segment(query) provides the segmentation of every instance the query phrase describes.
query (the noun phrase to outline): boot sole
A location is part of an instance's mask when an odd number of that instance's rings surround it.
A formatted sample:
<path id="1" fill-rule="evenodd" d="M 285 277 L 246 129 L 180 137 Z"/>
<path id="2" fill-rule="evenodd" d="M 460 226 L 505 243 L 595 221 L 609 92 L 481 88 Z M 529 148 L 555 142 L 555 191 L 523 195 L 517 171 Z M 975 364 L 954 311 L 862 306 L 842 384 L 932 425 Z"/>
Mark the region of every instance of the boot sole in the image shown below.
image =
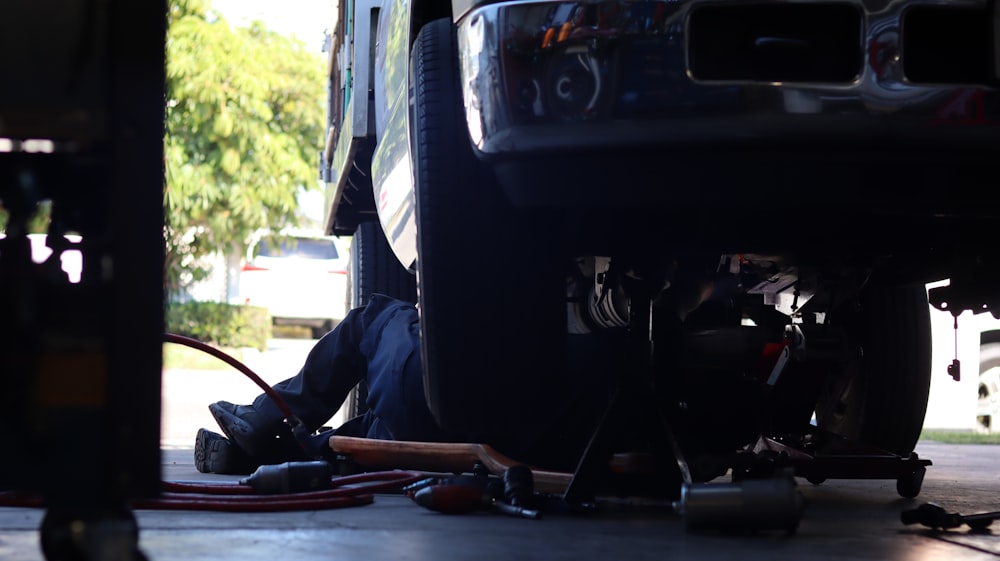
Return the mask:
<path id="1" fill-rule="evenodd" d="M 202 473 L 214 473 L 219 474 L 242 475 L 253 473 L 259 465 L 231 441 L 222 435 L 203 428 L 197 432 L 194 452 L 195 468 Z"/>
<path id="2" fill-rule="evenodd" d="M 270 438 L 261 438 L 253 426 L 243 419 L 215 403 L 208 406 L 210 412 L 218 424 L 220 429 L 234 446 L 260 465 L 268 465 L 282 463 L 288 461 L 298 461 L 308 459 L 295 441 L 290 432 L 283 438 L 280 434 Z"/>

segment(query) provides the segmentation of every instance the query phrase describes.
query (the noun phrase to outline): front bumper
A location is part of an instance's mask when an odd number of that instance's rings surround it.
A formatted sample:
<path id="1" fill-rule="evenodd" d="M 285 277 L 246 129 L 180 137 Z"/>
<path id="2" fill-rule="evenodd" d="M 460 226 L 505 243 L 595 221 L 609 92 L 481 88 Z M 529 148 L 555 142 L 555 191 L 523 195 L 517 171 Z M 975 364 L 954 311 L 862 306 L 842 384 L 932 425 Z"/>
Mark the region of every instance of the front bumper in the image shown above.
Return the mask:
<path id="1" fill-rule="evenodd" d="M 999 49 L 997 10 L 992 1 L 913 1 L 734 2 L 714 0 L 611 1 L 505 2 L 476 7 L 458 21 L 462 85 L 469 133 L 474 145 L 486 157 L 654 146 L 715 149 L 721 146 L 776 144 L 802 147 L 803 143 L 911 146 L 927 149 L 993 145 L 1000 139 Z"/>

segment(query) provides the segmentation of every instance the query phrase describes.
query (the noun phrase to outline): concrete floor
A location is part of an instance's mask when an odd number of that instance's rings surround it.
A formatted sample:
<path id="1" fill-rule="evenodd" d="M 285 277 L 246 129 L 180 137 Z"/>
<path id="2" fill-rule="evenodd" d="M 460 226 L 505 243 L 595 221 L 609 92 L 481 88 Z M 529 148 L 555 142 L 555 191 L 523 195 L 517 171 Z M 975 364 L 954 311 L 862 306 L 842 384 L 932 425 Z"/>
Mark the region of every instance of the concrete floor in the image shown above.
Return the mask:
<path id="1" fill-rule="evenodd" d="M 965 561 L 1000 558 L 1000 522 L 992 533 L 972 534 L 965 528 L 942 532 L 900 523 L 900 512 L 931 500 L 951 511 L 968 514 L 1000 509 L 1000 446 L 956 445 L 920 442 L 916 451 L 931 462 L 921 495 L 912 500 L 898 497 L 893 480 L 832 480 L 818 486 L 798 481 L 807 503 L 798 531 L 749 534 L 686 533 L 682 519 L 661 506 L 616 504 L 589 516 L 547 513 L 542 520 L 528 520 L 484 512 L 465 515 L 446 515 L 430 511 L 401 496 L 379 494 L 371 505 L 324 510 L 277 513 L 227 513 L 192 511 L 136 510 L 140 531 L 140 548 L 151 561 L 271 561 L 324 559 L 377 561 L 420 560 L 558 560 L 621 559 L 778 560 L 936 560 Z M 0 508 L 0 559 L 7 561 L 43 561 L 37 528 L 45 511 L 28 508 Z M 191 449 L 164 450 L 164 481 L 222 480 L 231 482 L 239 477 L 199 474 L 193 467 Z"/>

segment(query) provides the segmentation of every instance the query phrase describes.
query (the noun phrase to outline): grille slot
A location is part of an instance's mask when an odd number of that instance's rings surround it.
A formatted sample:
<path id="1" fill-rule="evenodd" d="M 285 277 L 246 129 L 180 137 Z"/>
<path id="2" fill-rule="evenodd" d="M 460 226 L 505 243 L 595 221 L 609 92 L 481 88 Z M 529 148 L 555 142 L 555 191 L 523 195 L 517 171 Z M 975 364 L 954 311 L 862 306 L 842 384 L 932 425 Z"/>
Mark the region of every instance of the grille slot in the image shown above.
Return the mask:
<path id="1" fill-rule="evenodd" d="M 995 16 L 989 9 L 959 8 L 951 6 L 913 6 L 905 12 L 901 26 L 902 36 L 902 59 L 904 76 L 911 83 L 966 84 L 996 85 L 998 81 L 997 46 L 994 26 Z"/>
<path id="2" fill-rule="evenodd" d="M 693 79 L 703 81 L 721 81 L 851 83 L 860 76 L 863 62 L 862 15 L 858 6 L 843 3 L 799 4 L 741 4 L 702 5 L 692 8 L 688 22 L 688 68 Z"/>

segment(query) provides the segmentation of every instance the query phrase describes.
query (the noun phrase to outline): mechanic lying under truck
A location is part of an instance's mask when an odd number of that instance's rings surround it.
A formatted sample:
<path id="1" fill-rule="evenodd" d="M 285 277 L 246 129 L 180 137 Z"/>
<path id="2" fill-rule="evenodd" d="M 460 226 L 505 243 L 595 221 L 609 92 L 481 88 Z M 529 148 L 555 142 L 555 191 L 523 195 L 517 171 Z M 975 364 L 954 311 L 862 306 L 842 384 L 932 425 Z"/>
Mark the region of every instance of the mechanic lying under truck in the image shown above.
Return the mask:
<path id="1" fill-rule="evenodd" d="M 589 363 L 581 364 L 572 383 L 546 389 L 541 385 L 524 391 L 548 391 L 551 396 L 551 408 L 536 413 L 538 432 L 498 440 L 487 435 L 457 434 L 440 429 L 426 406 L 422 378 L 418 312 L 414 304 L 375 294 L 366 306 L 352 310 L 339 324 L 316 343 L 298 374 L 271 387 L 298 418 L 306 436 L 296 437 L 277 403 L 264 392 L 249 405 L 237 405 L 222 400 L 208 406 L 226 437 L 203 428 L 196 437 L 195 464 L 202 473 L 242 474 L 254 471 L 258 466 L 305 460 L 332 459 L 329 438 L 334 435 L 389 440 L 429 442 L 484 442 L 520 461 L 556 469 L 570 470 L 579 458 L 611 393 L 605 367 L 594 353 L 576 353 L 588 356 Z M 316 432 L 338 410 L 350 392 L 360 381 L 367 384 L 367 411 L 336 428 Z"/>
<path id="2" fill-rule="evenodd" d="M 629 362 L 621 357 L 641 357 L 642 339 L 625 331 L 596 345 L 593 339 L 568 337 L 568 355 L 574 359 L 566 377 L 549 376 L 519 390 L 544 397 L 546 405 L 531 411 L 533 431 L 516 434 L 459 433 L 442 429 L 428 408 L 422 368 L 418 309 L 414 304 L 375 293 L 366 306 L 352 310 L 339 325 L 316 343 L 297 375 L 272 386 L 247 406 L 220 401 L 208 406 L 226 437 L 203 428 L 196 437 L 195 461 L 198 471 L 229 474 L 251 473 L 259 466 L 320 459 L 336 464 L 340 459 L 332 447 L 333 437 L 350 437 L 391 441 L 486 444 L 512 460 L 540 469 L 573 474 L 565 495 L 570 501 L 592 499 L 599 489 L 676 497 L 685 483 L 710 481 L 731 471 L 734 479 L 765 478 L 789 471 L 816 484 L 828 478 L 896 478 L 898 493 L 909 498 L 918 495 L 928 461 L 911 454 L 903 456 L 799 422 L 803 415 L 781 404 L 783 391 L 797 392 L 816 380 L 785 367 L 797 344 L 793 329 L 785 346 L 746 341 L 740 353 L 757 356 L 758 371 L 747 373 L 742 398 L 717 400 L 725 412 L 716 423 L 704 418 L 687 424 L 666 405 L 672 390 L 658 383 L 655 368 L 644 368 L 642 361 Z M 658 330 L 679 335 L 690 313 L 726 294 L 726 286 L 716 278 L 701 275 L 678 279 L 654 299 Z M 363 382 L 367 387 L 367 411 L 336 428 L 322 428 L 357 385 Z M 663 343 L 657 350 L 660 363 L 668 363 L 678 352 Z M 727 421 L 736 413 L 745 421 L 739 425 Z M 487 398 L 502 400 L 511 397 L 499 392 Z M 709 375 L 701 384 L 713 385 Z M 476 329 L 463 324 L 455 329 Z M 468 364 L 470 374 L 478 365 Z"/>

